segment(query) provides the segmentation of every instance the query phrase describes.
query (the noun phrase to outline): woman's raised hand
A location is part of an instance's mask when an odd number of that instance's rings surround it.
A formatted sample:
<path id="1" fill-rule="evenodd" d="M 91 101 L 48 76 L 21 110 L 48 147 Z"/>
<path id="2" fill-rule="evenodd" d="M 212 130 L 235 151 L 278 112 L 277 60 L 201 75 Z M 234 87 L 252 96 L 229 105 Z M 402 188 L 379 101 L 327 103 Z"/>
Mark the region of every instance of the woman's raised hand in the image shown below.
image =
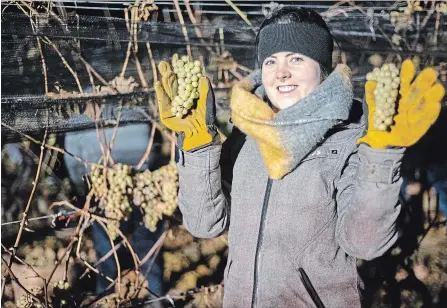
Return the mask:
<path id="1" fill-rule="evenodd" d="M 445 93 L 445 89 L 437 80 L 437 73 L 432 67 L 426 68 L 415 78 L 415 64 L 410 60 L 405 60 L 402 65 L 400 76 L 401 79 L 399 92 L 401 96 L 398 103 L 398 109 L 397 114 L 394 118 L 394 123 L 389 131 L 384 131 L 374 128 L 373 122 L 376 105 L 376 101 L 374 91 L 376 87 L 376 81 L 368 81 L 365 85 L 365 94 L 368 107 L 368 130 L 366 135 L 358 140 L 357 143 L 365 143 L 374 148 L 383 149 L 389 146 L 402 147 L 408 147 L 416 143 L 428 130 L 438 117 L 441 109 L 441 101 Z"/>
<path id="2" fill-rule="evenodd" d="M 161 76 L 161 81 L 156 82 L 154 86 L 157 98 L 161 122 L 167 127 L 175 132 L 179 133 L 178 146 L 183 150 L 188 151 L 200 148 L 213 142 L 218 135 L 216 125 L 216 111 L 214 95 L 210 82 L 207 77 L 201 77 L 198 81 L 198 98 L 193 104 L 187 114 L 180 116 L 173 112 L 173 101 L 178 94 L 178 90 L 179 86 L 177 76 L 172 69 L 168 62 L 162 61 L 158 66 Z"/>

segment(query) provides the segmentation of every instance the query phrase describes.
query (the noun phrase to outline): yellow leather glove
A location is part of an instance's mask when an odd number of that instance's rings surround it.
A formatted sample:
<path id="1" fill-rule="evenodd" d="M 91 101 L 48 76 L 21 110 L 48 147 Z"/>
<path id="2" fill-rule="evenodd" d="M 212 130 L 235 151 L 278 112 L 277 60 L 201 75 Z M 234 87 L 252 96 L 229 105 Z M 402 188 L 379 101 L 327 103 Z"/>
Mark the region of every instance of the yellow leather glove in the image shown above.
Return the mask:
<path id="1" fill-rule="evenodd" d="M 365 92 L 366 102 L 368 106 L 368 130 L 365 136 L 357 140 L 357 144 L 362 143 L 367 143 L 371 148 L 383 149 L 387 147 L 408 147 L 414 144 L 427 132 L 430 127 L 436 120 L 439 115 L 441 107 L 441 101 L 445 93 L 445 89 L 440 83 L 436 83 L 437 77 L 436 71 L 432 68 L 426 68 L 413 81 L 415 74 L 415 64 L 410 60 L 405 60 L 402 65 L 400 77 L 401 77 L 400 92 L 401 97 L 398 103 L 398 109 L 397 114 L 394 118 L 394 125 L 392 125 L 390 131 L 381 131 L 374 128 L 375 97 L 374 92 L 376 85 L 376 81 L 368 81 L 365 85 Z"/>
<path id="2" fill-rule="evenodd" d="M 158 66 L 161 76 L 161 81 L 156 82 L 154 86 L 158 102 L 160 119 L 163 124 L 170 129 L 178 133 L 178 146 L 185 151 L 192 151 L 218 140 L 216 121 L 216 110 L 213 90 L 207 77 L 200 77 L 198 86 L 199 96 L 197 106 L 193 107 L 185 118 L 177 118 L 171 111 L 171 102 L 176 95 L 178 86 L 175 74 L 173 72 L 169 63 L 162 61 Z"/>

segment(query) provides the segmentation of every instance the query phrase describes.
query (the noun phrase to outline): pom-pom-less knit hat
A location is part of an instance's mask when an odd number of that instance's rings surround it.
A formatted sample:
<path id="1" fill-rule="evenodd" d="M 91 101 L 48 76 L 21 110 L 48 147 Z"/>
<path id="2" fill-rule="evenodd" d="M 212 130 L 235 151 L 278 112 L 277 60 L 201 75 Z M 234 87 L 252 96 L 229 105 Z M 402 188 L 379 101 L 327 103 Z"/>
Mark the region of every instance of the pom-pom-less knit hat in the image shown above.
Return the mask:
<path id="1" fill-rule="evenodd" d="M 332 63 L 333 41 L 332 37 L 329 31 L 318 25 L 313 23 L 302 22 L 300 23 L 290 23 L 284 24 L 280 23 L 270 24 L 261 29 L 257 48 L 258 56 L 258 60 L 261 67 L 264 60 L 275 53 L 290 51 L 288 52 L 300 53 L 311 58 L 317 62 L 329 73 L 332 71 Z"/>

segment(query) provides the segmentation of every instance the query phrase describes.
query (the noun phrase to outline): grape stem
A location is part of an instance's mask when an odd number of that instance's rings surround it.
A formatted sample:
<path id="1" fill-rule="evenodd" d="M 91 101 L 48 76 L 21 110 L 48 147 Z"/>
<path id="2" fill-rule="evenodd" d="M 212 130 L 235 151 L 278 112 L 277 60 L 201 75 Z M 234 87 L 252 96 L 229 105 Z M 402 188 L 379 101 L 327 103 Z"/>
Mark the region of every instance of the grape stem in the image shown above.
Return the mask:
<path id="1" fill-rule="evenodd" d="M 20 258 L 16 255 L 14 257 L 15 261 L 16 260 L 21 263 L 21 264 L 26 266 L 32 271 L 33 271 L 36 276 L 34 277 L 40 278 L 45 281 L 46 281 L 45 278 L 38 274 L 31 265 L 26 262 Z M 6 248 L 2 243 L 1 246 L 3 248 L 4 252 L 8 253 L 12 258 L 12 252 Z"/>
<path id="2" fill-rule="evenodd" d="M 109 152 L 111 152 L 115 143 L 115 141 L 121 117 L 122 105 L 122 101 L 120 101 L 120 105 L 118 109 L 117 123 L 116 124 L 114 128 L 111 141 L 109 147 Z"/>
<path id="3" fill-rule="evenodd" d="M 112 237 L 111 236 L 108 229 L 104 223 L 98 220 L 97 221 L 97 222 L 104 230 L 108 236 L 111 245 L 116 263 L 117 269 L 117 277 L 116 281 L 118 297 L 117 307 L 119 307 L 119 305 L 121 301 L 121 268 L 120 264 L 115 248 Z M 138 280 L 138 275 L 139 271 L 137 271 L 136 279 L 135 284 L 137 284 Z"/>
<path id="4" fill-rule="evenodd" d="M 214 50 L 203 40 L 203 37 L 199 27 L 197 27 L 197 21 L 190 5 L 190 0 L 185 0 L 185 4 L 188 14 L 189 17 L 194 27 L 194 29 L 198 38 L 199 38 L 201 42 L 210 53 L 211 55 L 216 56 L 216 54 Z"/>
<path id="5" fill-rule="evenodd" d="M 182 26 L 182 30 L 185 38 L 186 44 L 187 53 L 190 58 L 192 56 L 191 49 L 189 41 L 189 39 L 187 31 L 182 14 L 181 10 L 179 6 L 178 0 L 174 0 L 174 4 L 177 12 L 178 18 Z"/>
<path id="6" fill-rule="evenodd" d="M 85 165 L 90 165 L 94 163 L 92 163 L 77 156 L 63 149 L 53 146 L 46 144 L 44 144 L 36 139 L 32 137 L 17 130 L 5 123 L 1 122 L 1 125 L 17 133 L 23 137 L 38 145 L 44 146 L 45 148 L 53 150 L 60 153 L 68 155 Z M 102 168 L 102 166 L 99 167 Z"/>
<path id="7" fill-rule="evenodd" d="M 13 257 L 20 263 L 23 265 L 24 265 L 29 269 L 37 276 L 34 277 L 40 278 L 43 280 L 44 286 L 45 304 L 46 308 L 48 305 L 48 295 L 46 285 L 46 279 L 39 274 L 35 270 L 32 266 L 20 258 L 16 255 Z M 2 243 L 1 246 L 5 252 L 9 254 L 12 258 L 12 252 L 7 249 Z"/>
<path id="8" fill-rule="evenodd" d="M 154 125 L 152 125 L 150 139 L 148 143 L 148 145 L 144 154 L 137 166 L 136 168 L 137 170 L 141 169 L 141 168 L 146 160 L 147 160 L 150 154 L 153 143 L 155 132 L 156 126 Z"/>
<path id="9" fill-rule="evenodd" d="M 84 209 L 80 209 L 76 207 L 67 201 L 66 200 L 62 201 L 53 202 L 51 206 L 49 207 L 60 206 L 64 206 L 64 205 L 80 213 L 82 217 L 86 217 L 84 216 L 90 217 L 97 221 L 100 221 L 104 223 L 109 224 L 109 220 L 106 218 L 101 217 L 97 215 L 93 214 L 89 212 Z M 112 224 L 110 224 L 121 237 L 124 241 L 126 246 L 129 250 L 129 252 L 132 256 L 136 270 L 138 270 L 138 265 L 140 261 L 138 257 L 135 253 L 128 240 L 121 231 L 120 229 Z"/>
<path id="10" fill-rule="evenodd" d="M 81 215 L 76 229 L 68 246 L 65 251 L 63 255 L 64 257 L 70 250 L 71 252 L 72 247 L 76 241 L 80 241 L 82 234 L 89 225 L 89 223 L 84 221 L 85 216 Z M 105 275 L 92 266 L 85 260 L 79 255 L 76 256 L 82 261 L 83 261 L 84 265 L 97 274 L 104 277 L 113 283 L 113 279 Z M 85 204 L 82 210 L 71 205 L 73 209 L 82 214 L 84 212 L 88 211 L 88 210 L 93 193 L 94 192 L 90 191 L 86 198 Z M 55 265 L 47 281 L 46 288 L 51 280 L 51 279 L 60 263 L 61 260 L 57 260 Z M 54 208 L 52 207 L 59 205 L 54 203 L 48 208 Z M 68 204 L 64 204 L 70 207 L 68 201 Z M 78 238 L 79 234 L 81 236 Z"/>
<path id="11" fill-rule="evenodd" d="M 22 215 L 22 219 L 20 223 L 20 227 L 12 250 L 12 254 L 8 264 L 9 269 L 15 257 L 25 225 L 27 224 L 27 218 L 31 203 L 39 180 L 43 158 L 43 154 L 44 152 L 48 129 L 46 127 L 42 143 L 41 148 L 39 159 L 38 166 L 31 193 L 24 211 Z M 2 296 L 4 295 L 5 287 L 8 276 L 10 272 L 9 270 L 3 278 L 2 289 Z"/>
<path id="12" fill-rule="evenodd" d="M 152 248 L 142 260 L 141 259 L 143 265 L 147 260 L 144 259 L 149 258 L 153 255 L 155 256 L 152 259 L 151 263 L 144 274 L 143 275 L 144 279 L 141 284 L 137 289 L 134 294 L 138 294 L 143 286 L 145 281 L 148 279 L 148 275 L 152 269 L 153 265 L 154 267 L 155 260 L 160 252 L 162 247 L 165 239 L 169 231 L 169 227 L 167 221 L 165 224 L 165 231 L 160 237 Z M 151 253 L 154 247 L 156 247 L 156 249 L 154 253 Z M 153 293 L 152 292 L 149 288 L 147 288 L 149 292 Z M 160 239 L 163 238 L 162 242 Z"/>
<path id="13" fill-rule="evenodd" d="M 158 248 L 162 246 L 165 239 L 169 230 L 170 229 L 168 229 L 163 232 L 163 233 L 145 256 L 141 259 L 140 264 L 142 265 L 148 261 L 148 260 L 154 253 Z"/>
<path id="14" fill-rule="evenodd" d="M 5 257 L 1 256 L 2 262 L 4 263 L 7 270 L 7 272 L 13 281 L 25 292 L 36 301 L 46 307 L 48 306 L 41 302 L 41 300 L 29 291 L 22 285 L 14 274 L 7 262 L 4 258 Z M 3 278 L 5 279 L 4 282 L 6 279 L 6 277 Z M 11 260 L 13 259 L 11 256 Z"/>
<path id="15" fill-rule="evenodd" d="M 113 253 L 113 249 L 111 249 L 110 249 L 107 253 L 92 265 L 95 267 L 102 263 L 110 257 Z M 79 278 L 80 281 L 84 276 L 90 272 L 90 268 L 86 268 L 82 275 Z M 117 250 L 123 245 L 124 241 L 122 239 L 121 242 L 115 245 L 114 248 L 116 250 Z"/>
<path id="16" fill-rule="evenodd" d="M 49 284 L 56 270 L 60 264 L 63 257 L 62 256 L 61 260 L 56 260 L 55 264 L 51 273 L 50 274 L 50 275 L 46 282 L 45 286 L 48 287 Z M 69 250 L 71 250 L 72 247 L 77 239 L 76 237 L 73 237 L 69 244 L 68 245 L 63 255 L 64 256 L 66 255 Z"/>

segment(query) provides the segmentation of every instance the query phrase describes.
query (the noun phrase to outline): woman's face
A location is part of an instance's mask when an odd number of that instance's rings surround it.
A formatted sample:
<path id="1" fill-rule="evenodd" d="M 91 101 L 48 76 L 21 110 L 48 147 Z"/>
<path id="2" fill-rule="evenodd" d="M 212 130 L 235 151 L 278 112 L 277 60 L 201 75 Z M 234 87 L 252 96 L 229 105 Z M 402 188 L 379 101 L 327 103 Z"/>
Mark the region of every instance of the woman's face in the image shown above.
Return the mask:
<path id="1" fill-rule="evenodd" d="M 264 60 L 262 64 L 262 81 L 269 99 L 274 106 L 279 109 L 283 109 L 293 105 L 311 93 L 320 83 L 320 68 L 319 63 L 312 59 L 299 53 L 287 52 L 280 52 L 272 55 Z"/>

